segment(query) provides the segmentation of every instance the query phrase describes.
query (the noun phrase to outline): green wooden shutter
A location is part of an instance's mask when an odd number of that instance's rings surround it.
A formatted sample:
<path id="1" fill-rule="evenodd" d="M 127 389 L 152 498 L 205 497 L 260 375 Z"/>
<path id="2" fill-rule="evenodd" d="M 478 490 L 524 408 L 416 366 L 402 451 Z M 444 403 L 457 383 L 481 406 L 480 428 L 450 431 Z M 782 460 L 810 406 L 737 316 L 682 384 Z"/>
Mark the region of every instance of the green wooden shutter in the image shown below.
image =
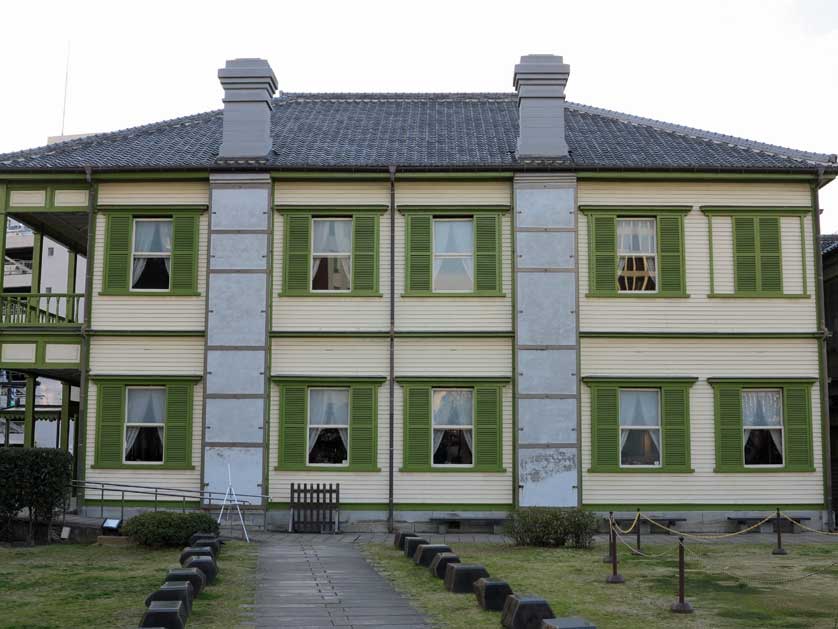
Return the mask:
<path id="1" fill-rule="evenodd" d="M 657 218 L 658 227 L 660 259 L 659 264 L 659 294 L 667 294 L 680 295 L 685 292 L 684 279 L 684 266 L 682 246 L 682 216 L 666 216 L 662 215 Z"/>
<path id="2" fill-rule="evenodd" d="M 424 214 L 409 214 L 407 221 L 407 267 L 406 288 L 408 292 L 431 292 L 432 236 L 432 216 Z"/>
<path id="3" fill-rule="evenodd" d="M 689 419 L 689 389 L 683 386 L 667 385 L 662 388 L 662 431 L 663 467 L 672 471 L 688 470 L 690 466 Z"/>
<path id="4" fill-rule="evenodd" d="M 716 463 L 717 471 L 734 471 L 742 469 L 744 464 L 743 441 L 743 429 L 741 411 L 741 392 L 738 385 L 722 385 L 716 386 Z"/>
<path id="5" fill-rule="evenodd" d="M 500 292 L 501 288 L 500 267 L 500 235 L 498 215 L 476 215 L 474 219 L 475 275 L 475 290 L 481 292 Z"/>
<path id="6" fill-rule="evenodd" d="M 310 249 L 311 216 L 286 215 L 284 219 L 285 225 L 285 250 L 283 288 L 283 292 L 292 293 L 308 293 L 310 289 L 310 268 L 311 264 Z"/>
<path id="7" fill-rule="evenodd" d="M 501 450 L 502 438 L 502 413 L 501 390 L 498 386 L 477 386 L 474 390 L 474 445 L 473 460 L 475 469 L 489 471 L 496 471 L 502 466 L 502 454 Z"/>
<path id="8" fill-rule="evenodd" d="M 758 290 L 757 242 L 755 218 L 751 217 L 733 217 L 734 239 L 735 292 L 754 292 Z"/>
<path id="9" fill-rule="evenodd" d="M 171 278 L 171 292 L 175 294 L 191 294 L 197 291 L 196 281 L 198 237 L 198 215 L 177 215 L 172 218 L 173 224 Z"/>
<path id="10" fill-rule="evenodd" d="M 191 465 L 192 440 L 191 428 L 192 395 L 193 385 L 186 383 L 172 383 L 167 386 L 167 393 L 165 429 L 165 445 L 164 462 L 167 466 L 180 467 L 187 467 Z"/>
<path id="11" fill-rule="evenodd" d="M 617 266 L 616 219 L 613 215 L 598 215 L 591 216 L 590 225 L 592 233 L 591 241 L 590 286 L 590 292 L 598 294 L 612 294 L 617 292 L 617 282 L 616 278 Z"/>
<path id="12" fill-rule="evenodd" d="M 814 470 L 812 446 L 810 400 L 810 390 L 808 386 L 798 385 L 791 385 L 784 388 L 784 413 L 785 447 L 784 457 L 785 469 L 792 471 L 810 471 Z"/>
<path id="13" fill-rule="evenodd" d="M 618 469 L 620 459 L 619 446 L 620 439 L 618 397 L 618 388 L 614 386 L 599 385 L 592 388 L 592 469 Z"/>
<path id="14" fill-rule="evenodd" d="M 98 388 L 97 413 L 97 428 L 96 465 L 103 467 L 122 465 L 123 460 L 123 430 L 125 417 L 124 410 L 124 386 L 120 384 L 100 384 Z"/>
<path id="15" fill-rule="evenodd" d="M 307 410 L 307 388 L 303 385 L 294 385 L 288 384 L 281 387 L 280 414 L 280 422 L 279 467 L 285 469 L 301 469 L 305 467 L 307 460 Z"/>
<path id="16" fill-rule="evenodd" d="M 429 387 L 411 386 L 405 389 L 404 416 L 405 429 L 404 434 L 404 453 L 403 460 L 405 469 L 430 469 L 432 460 L 431 445 L 431 391 Z"/>
<path id="17" fill-rule="evenodd" d="M 350 443 L 350 465 L 353 469 L 373 471 L 376 467 L 376 447 L 377 443 L 376 434 L 376 388 L 372 385 L 352 385 L 351 390 L 349 439 Z"/>
<path id="18" fill-rule="evenodd" d="M 758 217 L 759 233 L 759 272 L 760 282 L 759 291 L 782 293 L 781 248 L 780 225 L 779 217 Z"/>
<path id="19" fill-rule="evenodd" d="M 128 215 L 109 214 L 107 219 L 106 252 L 103 286 L 103 292 L 123 292 L 129 290 L 129 279 L 131 264 L 131 257 L 132 245 L 131 241 L 132 225 L 132 217 Z"/>
<path id="20" fill-rule="evenodd" d="M 353 220 L 352 280 L 351 292 L 374 292 L 378 289 L 376 256 L 377 246 L 377 232 L 378 216 L 370 215 L 356 215 Z"/>

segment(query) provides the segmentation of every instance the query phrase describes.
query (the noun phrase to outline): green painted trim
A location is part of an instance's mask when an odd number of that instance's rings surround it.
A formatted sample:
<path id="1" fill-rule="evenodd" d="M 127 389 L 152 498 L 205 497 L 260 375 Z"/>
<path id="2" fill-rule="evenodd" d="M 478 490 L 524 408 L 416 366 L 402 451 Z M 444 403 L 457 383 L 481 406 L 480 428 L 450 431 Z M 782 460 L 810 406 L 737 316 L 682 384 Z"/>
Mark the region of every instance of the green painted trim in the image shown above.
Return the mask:
<path id="1" fill-rule="evenodd" d="M 428 466 L 403 466 L 399 467 L 399 472 L 404 473 L 420 473 L 445 474 L 452 473 L 459 474 L 463 473 L 467 474 L 482 473 L 494 474 L 495 473 L 505 473 L 508 471 L 503 467 L 479 467 L 473 466 L 451 467 L 436 467 L 430 465 Z"/>
<path id="2" fill-rule="evenodd" d="M 426 385 L 434 387 L 448 386 L 460 386 L 467 387 L 484 384 L 491 384 L 506 385 L 511 383 L 512 378 L 504 376 L 473 377 L 455 376 L 441 376 L 437 377 L 421 376 L 396 376 L 395 381 L 399 384 L 418 385 Z"/>
<path id="3" fill-rule="evenodd" d="M 95 464 L 90 466 L 90 469 L 98 469 L 102 470 L 111 469 L 136 469 L 145 471 L 150 469 L 169 470 L 195 470 L 195 465 L 178 465 L 150 463 L 143 463 L 129 464 L 121 463 L 119 464 Z"/>
<path id="4" fill-rule="evenodd" d="M 355 384 L 372 384 L 381 385 L 386 381 L 386 376 L 337 376 L 299 375 L 272 375 L 270 378 L 273 382 L 286 384 L 291 383 L 300 384 L 304 384 L 309 387 L 328 386 L 342 384 L 346 385 Z"/>
<path id="5" fill-rule="evenodd" d="M 655 215 L 669 213 L 685 215 L 692 211 L 692 206 L 688 205 L 677 205 L 673 206 L 653 205 L 579 205 L 578 210 L 586 215 L 599 212 L 610 213 L 633 216 L 644 215 Z"/>
<path id="6" fill-rule="evenodd" d="M 99 291 L 98 295 L 102 296 L 145 297 L 163 298 L 182 297 L 199 297 L 203 295 L 199 292 L 180 292 L 176 293 L 159 291 L 153 291 L 127 290 L 118 291 L 114 290 L 106 291 L 104 289 Z"/>
<path id="7" fill-rule="evenodd" d="M 510 511 L 514 510 L 514 505 L 507 503 L 484 504 L 454 503 L 395 503 L 394 508 L 399 511 L 446 511 L 450 512 L 499 511 Z M 342 502 L 340 508 L 344 511 L 386 511 L 389 503 L 346 503 Z M 288 502 L 276 502 L 270 501 L 268 505 L 269 510 L 287 510 L 290 506 Z"/>
<path id="8" fill-rule="evenodd" d="M 649 338 L 672 339 L 688 339 L 692 338 L 701 339 L 772 339 L 791 338 L 798 339 L 807 338 L 818 339 L 823 336 L 817 332 L 758 332 L 752 333 L 748 332 L 736 333 L 694 332 L 634 332 L 612 331 L 591 331 L 578 333 L 581 338 Z"/>
<path id="9" fill-rule="evenodd" d="M 710 385 L 721 384 L 737 384 L 748 387 L 759 386 L 777 386 L 785 384 L 806 384 L 811 385 L 818 381 L 818 378 L 812 377 L 762 377 L 752 378 L 730 377 L 711 377 L 706 379 Z"/>
<path id="10" fill-rule="evenodd" d="M 89 330 L 85 333 L 90 336 L 99 336 L 106 337 L 110 336 L 129 337 L 206 337 L 206 330 L 109 330 Z"/>
<path id="11" fill-rule="evenodd" d="M 805 231 L 805 216 L 801 215 L 799 218 L 800 230 L 800 234 L 801 258 L 803 262 L 802 266 L 802 279 L 803 295 L 808 296 L 809 293 L 808 288 L 808 270 L 806 246 Z"/>
<path id="12" fill-rule="evenodd" d="M 295 213 L 310 214 L 315 216 L 319 215 L 340 216 L 351 216 L 358 213 L 374 213 L 383 214 L 387 212 L 389 206 L 385 204 L 381 205 L 377 204 L 373 205 L 354 205 L 350 204 L 342 205 L 284 205 L 278 204 L 273 207 L 277 211 L 284 214 L 289 213 Z"/>
<path id="13" fill-rule="evenodd" d="M 304 291 L 291 291 L 283 290 L 276 295 L 285 298 L 293 297 L 298 298 L 379 298 L 383 297 L 382 292 L 372 291 L 328 292 L 312 291 L 308 292 Z"/>
<path id="14" fill-rule="evenodd" d="M 787 299 L 791 300 L 806 299 L 810 299 L 812 295 L 804 294 L 783 294 L 771 292 L 755 291 L 757 292 L 744 292 L 728 294 L 722 293 L 708 294 L 707 298 L 720 299 Z"/>
<path id="15" fill-rule="evenodd" d="M 183 205 L 171 204 L 163 205 L 98 205 L 96 209 L 97 213 L 120 212 L 130 212 L 138 215 L 147 216 L 152 216 L 157 215 L 164 216 L 168 216 L 173 213 L 202 213 L 208 211 L 208 204 L 187 204 Z"/>
<path id="16" fill-rule="evenodd" d="M 511 205 L 507 204 L 499 205 L 488 205 L 476 204 L 474 205 L 398 205 L 397 210 L 402 213 L 409 212 L 422 212 L 434 214 L 470 213 L 477 212 L 486 212 L 501 213 L 511 211 Z"/>
<path id="17" fill-rule="evenodd" d="M 761 173 L 678 172 L 621 171 L 577 171 L 577 180 L 639 180 L 652 181 L 656 180 L 665 181 L 679 180 L 690 181 L 698 180 L 729 181 L 810 181 L 815 178 L 814 174 Z"/>
<path id="18" fill-rule="evenodd" d="M 709 283 L 710 291 L 709 295 L 711 296 L 715 294 L 715 285 L 714 250 L 712 220 L 712 215 L 708 215 L 707 218 L 708 239 L 709 275 Z"/>
<path id="19" fill-rule="evenodd" d="M 401 172 L 396 173 L 396 180 L 501 180 L 512 180 L 514 177 L 514 173 L 510 171 L 492 171 L 452 172 Z"/>
<path id="20" fill-rule="evenodd" d="M 129 181 L 142 180 L 189 180 L 200 179 L 209 181 L 210 172 L 207 170 L 194 170 L 192 171 L 148 171 L 116 173 L 94 173 L 92 178 L 97 181 L 114 181 L 125 180 Z"/>
<path id="21" fill-rule="evenodd" d="M 658 387 L 664 384 L 686 384 L 691 385 L 698 381 L 698 377 L 644 377 L 622 376 L 585 376 L 580 379 L 584 384 L 591 384 L 606 383 L 615 385 L 619 387 Z"/>
<path id="22" fill-rule="evenodd" d="M 5 181 L 15 182 L 18 181 L 24 181 L 43 182 L 47 183 L 51 180 L 68 181 L 85 181 L 86 175 L 82 173 L 77 174 L 68 173 L 41 172 L 43 173 L 0 173 L 0 182 Z"/>
<path id="23" fill-rule="evenodd" d="M 816 472 L 816 468 L 813 466 L 805 468 L 786 469 L 785 465 L 781 467 L 771 468 L 743 467 L 741 468 L 731 468 L 714 466 L 714 473 L 719 474 L 783 474 L 806 473 Z"/>
<path id="24" fill-rule="evenodd" d="M 186 501 L 185 503 L 169 496 L 161 496 L 157 503 L 153 500 L 127 500 L 123 501 L 116 499 L 83 499 L 82 504 L 86 506 L 108 506 L 119 507 L 123 505 L 126 507 L 154 507 L 155 503 L 159 509 L 179 510 L 185 506 L 188 509 L 197 509 L 201 506 L 199 501 Z M 105 488 L 106 493 L 120 492 L 121 490 Z M 96 491 L 89 487 L 88 491 Z M 125 493 L 131 493 L 127 488 Z"/>
<path id="25" fill-rule="evenodd" d="M 739 275 L 738 255 L 736 249 L 737 236 L 736 221 L 731 220 L 732 240 L 732 251 L 734 266 L 734 291 L 731 295 L 735 298 L 796 298 L 796 295 L 786 295 L 783 291 L 782 244 L 782 225 L 778 222 L 778 228 L 780 240 L 780 263 L 779 267 L 780 277 L 780 291 L 766 291 L 761 289 L 762 283 L 762 237 L 759 218 L 773 218 L 764 212 L 746 215 L 753 218 L 755 247 L 755 268 L 756 286 L 760 288 L 755 291 L 744 291 L 736 289 Z M 711 297 L 719 297 L 723 295 L 715 293 Z M 743 214 L 737 214 L 738 218 Z"/>
<path id="26" fill-rule="evenodd" d="M 292 472 L 292 471 L 330 474 L 334 472 L 341 473 L 374 473 L 381 472 L 381 468 L 376 466 L 372 467 L 364 465 L 353 465 L 349 464 L 344 466 L 340 465 L 328 466 L 319 465 L 303 466 L 289 465 L 281 466 L 277 465 L 273 467 L 273 471 L 284 472 Z"/>
<path id="27" fill-rule="evenodd" d="M 403 292 L 400 296 L 404 298 L 448 298 L 455 299 L 476 297 L 481 298 L 493 297 L 498 298 L 506 298 L 505 292 L 485 291 L 475 291 L 472 292 L 456 293 L 449 292 L 441 293 L 436 293 L 428 291 L 417 291 Z"/>
<path id="28" fill-rule="evenodd" d="M 80 206 L 55 206 L 55 193 L 57 189 L 64 190 L 83 190 L 89 194 L 89 188 L 87 185 L 73 184 L 51 184 L 41 185 L 11 184 L 6 187 L 6 205 L 9 213 L 19 214 L 40 213 L 76 213 L 87 212 L 87 204 Z M 45 195 L 45 204 L 42 206 L 13 206 L 11 203 L 11 193 L 15 191 L 43 191 Z"/>
<path id="29" fill-rule="evenodd" d="M 40 294 L 42 274 L 43 254 L 43 232 L 33 228 L 34 237 L 33 237 L 32 260 L 31 291 L 35 294 Z"/>
<path id="30" fill-rule="evenodd" d="M 389 176 L 387 173 L 367 172 L 349 172 L 321 171 L 271 171 L 270 175 L 273 180 L 327 180 L 331 181 L 338 180 L 352 180 L 356 181 L 373 180 L 389 180 Z"/>
<path id="31" fill-rule="evenodd" d="M 639 503 L 584 503 L 583 508 L 587 510 L 604 511 L 629 511 L 633 512 L 638 508 L 660 511 L 738 511 L 761 511 L 774 512 L 778 507 L 782 510 L 823 510 L 824 505 L 808 503 L 800 504 L 787 503 L 783 504 L 749 504 L 740 502 L 727 504 L 715 503 L 680 503 L 676 504 L 658 503 Z"/>
<path id="32" fill-rule="evenodd" d="M 389 337 L 389 332 L 383 331 L 270 331 L 269 336 L 275 338 L 384 338 Z M 394 333 L 397 338 L 514 338 L 514 332 L 509 331 L 402 331 Z"/>
<path id="33" fill-rule="evenodd" d="M 700 207 L 700 211 L 706 215 L 711 216 L 769 215 L 790 216 L 804 216 L 812 213 L 812 208 L 808 206 L 708 206 L 704 205 Z"/>
<path id="34" fill-rule="evenodd" d="M 663 466 L 655 468 L 631 467 L 632 466 L 624 467 L 592 466 L 585 470 L 589 473 L 603 473 L 630 474 L 644 474 L 648 473 L 657 474 L 692 474 L 696 470 L 692 468 L 687 469 L 668 467 Z"/>
<path id="35" fill-rule="evenodd" d="M 127 386 L 153 384 L 165 385 L 164 384 L 185 382 L 188 383 L 195 383 L 200 382 L 204 377 L 200 375 L 171 375 L 163 374 L 150 376 L 142 375 L 133 376 L 135 375 L 113 374 L 89 374 L 89 380 L 95 382 L 106 382 L 121 383 Z M 134 467 L 133 465 L 128 467 Z"/>

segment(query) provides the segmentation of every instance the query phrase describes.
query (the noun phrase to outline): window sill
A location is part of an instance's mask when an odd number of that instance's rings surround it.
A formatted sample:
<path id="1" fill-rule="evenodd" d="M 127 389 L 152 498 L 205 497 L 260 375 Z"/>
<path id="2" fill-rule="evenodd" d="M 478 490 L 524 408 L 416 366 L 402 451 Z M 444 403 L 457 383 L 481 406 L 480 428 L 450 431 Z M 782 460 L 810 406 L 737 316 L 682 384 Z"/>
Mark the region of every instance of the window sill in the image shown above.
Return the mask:
<path id="1" fill-rule="evenodd" d="M 293 466 L 287 465 L 285 466 L 274 466 L 274 471 L 296 472 L 339 473 L 374 473 L 382 471 L 379 467 L 359 466 L 305 466 Z"/>
<path id="2" fill-rule="evenodd" d="M 725 474 L 729 473 L 758 474 L 775 474 L 780 473 L 784 474 L 789 473 L 809 473 L 816 472 L 815 466 L 797 469 L 790 469 L 783 467 L 748 468 L 723 468 L 715 467 L 713 471 L 717 473 Z"/>
<path id="3" fill-rule="evenodd" d="M 298 292 L 281 292 L 276 295 L 280 297 L 301 297 L 305 298 L 309 297 L 318 298 L 379 298 L 383 297 L 383 294 L 379 292 L 349 292 L 345 293 L 339 292 L 311 292 L 302 291 Z"/>
<path id="4" fill-rule="evenodd" d="M 732 293 L 728 294 L 712 293 L 707 295 L 708 298 L 727 299 L 794 299 L 810 299 L 812 295 L 804 294 L 793 294 L 771 293 Z"/>
<path id="5" fill-rule="evenodd" d="M 199 297 L 203 294 L 199 292 L 181 292 L 175 293 L 168 291 L 101 291 L 97 295 L 102 296 L 139 297 Z"/>
<path id="6" fill-rule="evenodd" d="M 489 297 L 502 298 L 506 297 L 506 294 L 502 292 L 487 291 L 481 292 L 477 291 L 471 292 L 454 292 L 446 293 L 424 292 L 417 292 L 404 292 L 399 295 L 403 298 L 424 298 L 428 297 L 435 298 L 456 298 Z"/>
<path id="7" fill-rule="evenodd" d="M 143 470 L 193 470 L 196 468 L 192 465 L 176 465 L 152 463 L 123 464 L 95 464 L 89 469 L 101 469 L 105 470 L 110 469 L 120 469 L 124 470 L 128 469 Z"/>
<path id="8" fill-rule="evenodd" d="M 618 292 L 610 293 L 589 293 L 584 294 L 586 298 L 609 298 L 632 299 L 636 298 L 643 299 L 686 299 L 690 297 L 690 294 L 683 294 L 651 293 L 647 294 L 637 293 L 622 293 Z"/>
<path id="9" fill-rule="evenodd" d="M 506 473 L 506 468 L 486 468 L 464 467 L 460 468 L 452 467 L 410 467 L 404 466 L 399 468 L 399 472 L 406 473 L 463 473 L 467 474 L 476 473 Z"/>
<path id="10" fill-rule="evenodd" d="M 593 467 L 587 470 L 588 473 L 628 474 L 644 473 L 663 474 L 690 474 L 696 471 L 691 468 L 661 467 L 656 468 L 650 467 L 639 467 L 635 468 L 625 467 Z"/>

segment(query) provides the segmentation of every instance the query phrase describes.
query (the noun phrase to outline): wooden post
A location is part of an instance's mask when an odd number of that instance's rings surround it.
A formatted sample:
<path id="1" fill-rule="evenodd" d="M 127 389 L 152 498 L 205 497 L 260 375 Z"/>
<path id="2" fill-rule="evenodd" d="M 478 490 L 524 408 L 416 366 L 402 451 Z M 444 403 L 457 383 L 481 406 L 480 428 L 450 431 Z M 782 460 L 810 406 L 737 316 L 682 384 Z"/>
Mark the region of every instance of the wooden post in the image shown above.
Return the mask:
<path id="1" fill-rule="evenodd" d="M 693 612 L 693 608 L 689 603 L 685 601 L 685 556 L 684 537 L 680 535 L 678 544 L 679 576 L 678 600 L 671 606 L 671 612 L 686 614 Z"/>
<path id="2" fill-rule="evenodd" d="M 781 523 L 779 506 L 776 510 L 776 515 L 775 524 L 776 530 L 777 544 L 776 548 L 772 550 L 772 555 L 788 555 L 787 551 L 783 548 L 782 543 Z"/>
<path id="3" fill-rule="evenodd" d="M 614 521 L 613 516 L 613 511 L 610 511 L 608 519 L 608 549 L 602 560 L 603 563 L 612 563 L 611 546 L 611 542 L 613 534 L 613 525 Z"/>
<path id="4" fill-rule="evenodd" d="M 33 233 L 32 270 L 32 276 L 30 293 L 40 293 L 42 257 L 43 234 L 32 227 Z"/>
<path id="5" fill-rule="evenodd" d="M 636 547 L 633 554 L 638 555 L 642 554 L 641 551 L 641 542 L 640 519 L 640 508 L 637 508 L 637 518 L 635 523 L 636 531 Z"/>
<path id="6" fill-rule="evenodd" d="M 34 442 L 35 421 L 34 412 L 35 402 L 36 380 L 35 376 L 27 375 L 26 378 L 25 401 L 24 416 L 24 447 L 34 447 L 35 441 Z"/>
<path id="7" fill-rule="evenodd" d="M 0 221 L 2 221 L 2 226 L 0 226 L 0 262 L 3 266 L 3 271 L 0 275 L 0 294 L 4 291 L 5 259 L 6 235 L 8 227 L 8 221 L 6 213 L 6 186 L 1 184 L 0 185 Z"/>
<path id="8" fill-rule="evenodd" d="M 62 383 L 62 388 L 60 424 L 61 425 L 60 434 L 60 440 L 59 447 L 65 451 L 69 451 L 69 436 L 70 414 L 70 397 L 71 385 L 67 383 Z"/>
<path id="9" fill-rule="evenodd" d="M 612 573 L 607 577 L 606 582 L 610 584 L 621 584 L 625 582 L 624 577 L 618 573 L 617 563 L 616 532 L 614 528 L 613 513 L 609 519 L 610 537 L 610 550 Z"/>

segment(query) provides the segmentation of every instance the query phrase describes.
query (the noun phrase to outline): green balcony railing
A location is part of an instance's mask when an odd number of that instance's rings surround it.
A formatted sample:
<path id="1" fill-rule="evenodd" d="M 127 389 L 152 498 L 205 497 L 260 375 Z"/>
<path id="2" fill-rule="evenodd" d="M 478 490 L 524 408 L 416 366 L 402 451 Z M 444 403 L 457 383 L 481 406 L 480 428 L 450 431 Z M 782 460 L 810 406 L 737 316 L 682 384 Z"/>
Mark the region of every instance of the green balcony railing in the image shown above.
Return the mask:
<path id="1" fill-rule="evenodd" d="M 0 326 L 78 326 L 84 318 L 84 294 L 36 293 L 7 293 L 0 295 Z"/>

